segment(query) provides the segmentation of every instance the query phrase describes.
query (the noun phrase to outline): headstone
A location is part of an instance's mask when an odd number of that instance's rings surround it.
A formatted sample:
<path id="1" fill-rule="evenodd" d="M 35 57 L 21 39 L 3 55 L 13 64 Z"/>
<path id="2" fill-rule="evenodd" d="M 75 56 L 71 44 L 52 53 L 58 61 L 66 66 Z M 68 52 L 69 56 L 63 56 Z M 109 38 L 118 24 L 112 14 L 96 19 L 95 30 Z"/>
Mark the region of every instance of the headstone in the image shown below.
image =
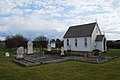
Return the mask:
<path id="1" fill-rule="evenodd" d="M 33 51 L 36 52 L 36 50 Z"/>
<path id="2" fill-rule="evenodd" d="M 6 57 L 9 57 L 10 55 L 7 51 L 5 54 Z"/>
<path id="3" fill-rule="evenodd" d="M 97 63 L 99 63 L 98 57 L 96 60 Z"/>
<path id="4" fill-rule="evenodd" d="M 61 47 L 61 56 L 65 55 L 64 52 L 64 47 Z"/>
<path id="5" fill-rule="evenodd" d="M 24 52 L 27 53 L 27 49 L 26 48 Z"/>
<path id="6" fill-rule="evenodd" d="M 33 45 L 32 41 L 28 41 L 27 46 L 28 44 L 28 50 L 27 54 L 33 54 Z"/>
<path id="7" fill-rule="evenodd" d="M 17 54 L 16 59 L 22 59 L 23 57 L 24 51 L 24 47 L 21 46 L 21 48 L 20 46 L 17 50 Z"/>
<path id="8" fill-rule="evenodd" d="M 59 48 L 57 48 L 57 51 L 59 51 Z"/>
<path id="9" fill-rule="evenodd" d="M 51 48 L 50 41 L 48 42 L 47 51 L 51 51 Z"/>

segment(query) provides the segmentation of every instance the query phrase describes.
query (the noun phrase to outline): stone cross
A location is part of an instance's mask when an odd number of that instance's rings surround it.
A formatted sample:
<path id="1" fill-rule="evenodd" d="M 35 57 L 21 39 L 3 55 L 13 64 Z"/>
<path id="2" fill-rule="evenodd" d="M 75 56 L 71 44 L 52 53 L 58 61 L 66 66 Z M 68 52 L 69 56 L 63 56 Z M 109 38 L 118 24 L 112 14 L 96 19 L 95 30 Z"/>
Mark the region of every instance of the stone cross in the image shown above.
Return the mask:
<path id="1" fill-rule="evenodd" d="M 28 50 L 27 54 L 33 54 L 33 45 L 32 41 L 28 41 L 27 46 L 28 44 Z"/>
<path id="2" fill-rule="evenodd" d="M 17 54 L 16 58 L 18 59 L 22 59 L 23 58 L 24 50 L 24 46 L 23 48 L 22 46 L 17 49 Z"/>
<path id="3" fill-rule="evenodd" d="M 64 52 L 64 47 L 61 47 L 61 56 L 65 55 Z"/>
<path id="4" fill-rule="evenodd" d="M 10 55 L 7 51 L 5 54 L 6 57 L 9 57 Z"/>
<path id="5" fill-rule="evenodd" d="M 48 42 L 47 51 L 51 51 L 51 48 L 50 41 Z"/>

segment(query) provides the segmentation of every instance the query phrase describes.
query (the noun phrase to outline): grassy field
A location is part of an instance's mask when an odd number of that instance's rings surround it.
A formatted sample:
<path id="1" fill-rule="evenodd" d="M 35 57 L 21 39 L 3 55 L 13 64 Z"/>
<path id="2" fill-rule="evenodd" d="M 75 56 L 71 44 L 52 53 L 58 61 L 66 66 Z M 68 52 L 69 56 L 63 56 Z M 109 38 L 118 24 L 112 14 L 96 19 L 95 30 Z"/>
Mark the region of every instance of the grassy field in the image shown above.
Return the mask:
<path id="1" fill-rule="evenodd" d="M 31 67 L 24 67 L 17 64 L 12 61 L 13 59 L 14 58 L 9 58 L 3 57 L 3 51 L 0 51 L 1 56 L 0 57 L 0 80 L 120 80 L 120 58 L 117 58 L 111 61 L 103 63 L 104 64 L 94 64 L 88 63 L 77 61 L 70 61 L 58 63 L 49 64 L 45 64 L 37 66 Z M 110 49 L 107 54 L 112 55 L 116 55 L 120 56 L 120 50 L 116 49 Z M 10 50 L 11 52 L 12 54 L 12 50 Z M 4 51 L 6 51 L 5 49 Z"/>
<path id="2" fill-rule="evenodd" d="M 109 49 L 107 53 L 108 55 L 115 56 L 120 56 L 120 49 Z"/>

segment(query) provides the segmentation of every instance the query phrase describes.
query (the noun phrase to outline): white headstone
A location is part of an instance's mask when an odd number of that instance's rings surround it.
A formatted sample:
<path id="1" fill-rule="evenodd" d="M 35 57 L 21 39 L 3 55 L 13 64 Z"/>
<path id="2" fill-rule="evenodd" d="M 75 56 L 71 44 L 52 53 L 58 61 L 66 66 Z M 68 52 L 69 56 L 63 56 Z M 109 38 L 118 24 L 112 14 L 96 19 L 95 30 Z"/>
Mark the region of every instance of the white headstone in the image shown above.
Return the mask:
<path id="1" fill-rule="evenodd" d="M 27 53 L 27 49 L 25 49 L 25 53 Z"/>
<path id="2" fill-rule="evenodd" d="M 22 46 L 17 49 L 17 54 L 16 58 L 18 59 L 22 59 L 23 58 L 24 50 L 24 46 L 23 48 Z"/>
<path id="3" fill-rule="evenodd" d="M 33 45 L 32 41 L 28 41 L 27 46 L 28 44 L 28 50 L 27 54 L 33 54 Z"/>
<path id="4" fill-rule="evenodd" d="M 36 50 L 33 51 L 36 52 Z"/>
<path id="5" fill-rule="evenodd" d="M 5 54 L 6 57 L 9 57 L 10 55 L 7 51 Z"/>
<path id="6" fill-rule="evenodd" d="M 51 51 L 51 48 L 50 41 L 48 42 L 47 51 Z"/>
<path id="7" fill-rule="evenodd" d="M 61 56 L 65 55 L 64 52 L 64 47 L 61 47 Z"/>

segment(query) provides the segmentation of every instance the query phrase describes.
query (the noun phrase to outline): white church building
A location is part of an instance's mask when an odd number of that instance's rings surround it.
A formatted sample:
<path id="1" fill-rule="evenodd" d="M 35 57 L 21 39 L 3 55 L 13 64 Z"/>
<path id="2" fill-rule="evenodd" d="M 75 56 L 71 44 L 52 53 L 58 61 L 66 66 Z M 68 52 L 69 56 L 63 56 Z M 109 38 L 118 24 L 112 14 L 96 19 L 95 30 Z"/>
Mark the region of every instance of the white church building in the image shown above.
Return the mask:
<path id="1" fill-rule="evenodd" d="M 106 38 L 104 34 L 103 36 L 102 34 L 99 27 L 97 22 L 93 22 L 95 23 L 91 23 L 79 25 L 69 27 L 69 28 L 65 34 L 63 38 L 64 38 L 64 49 L 65 51 L 69 50 L 74 51 L 84 51 L 91 52 L 96 49 L 97 49 L 103 52 L 107 50 L 106 42 Z"/>

